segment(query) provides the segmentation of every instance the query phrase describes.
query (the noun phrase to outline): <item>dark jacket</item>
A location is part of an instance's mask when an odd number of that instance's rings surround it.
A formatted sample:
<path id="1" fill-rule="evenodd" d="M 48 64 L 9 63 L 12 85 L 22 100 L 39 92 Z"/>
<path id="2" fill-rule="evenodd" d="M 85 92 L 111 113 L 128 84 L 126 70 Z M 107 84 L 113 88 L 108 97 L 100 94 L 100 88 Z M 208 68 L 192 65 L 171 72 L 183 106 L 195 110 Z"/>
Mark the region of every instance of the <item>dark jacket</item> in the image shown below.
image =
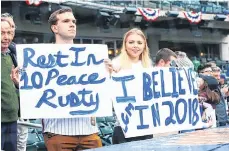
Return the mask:
<path id="1" fill-rule="evenodd" d="M 9 47 L 10 52 L 9 56 L 10 54 L 11 58 L 13 63 L 16 68 L 18 66 L 17 59 L 16 48 L 16 44 L 13 42 L 12 41 Z M 19 91 L 19 87 L 20 86 L 16 85 L 15 86 L 17 90 L 19 103 L 19 108 L 18 115 L 20 118 L 20 102 Z"/>
<path id="2" fill-rule="evenodd" d="M 204 79 L 208 84 L 210 89 L 213 91 L 217 92 L 217 95 L 218 93 L 220 99 L 218 105 L 217 103 L 215 108 L 216 110 L 216 114 L 217 120 L 220 126 L 222 126 L 226 125 L 227 119 L 227 115 L 225 103 L 224 97 L 221 91 L 221 90 L 218 80 L 211 76 L 207 76 L 201 75 L 199 76 Z"/>
<path id="3" fill-rule="evenodd" d="M 227 122 L 227 114 L 225 100 L 224 94 L 222 94 L 221 89 L 220 85 L 219 87 L 218 85 L 218 89 L 220 97 L 221 98 L 219 104 L 216 105 L 216 113 L 217 121 L 219 122 L 219 126 L 225 126 Z"/>
<path id="4" fill-rule="evenodd" d="M 14 66 L 17 67 L 18 65 L 17 61 L 16 48 L 16 44 L 13 42 L 12 41 L 9 47 L 10 52 L 10 56 L 11 56 Z"/>
<path id="5" fill-rule="evenodd" d="M 201 75 L 198 77 L 202 78 L 205 82 L 204 83 L 204 88 L 201 90 L 199 90 L 199 96 L 206 97 L 207 99 L 207 103 L 209 103 L 213 105 L 213 108 L 215 108 L 215 105 L 218 104 L 219 104 L 221 98 L 220 97 L 220 96 L 218 88 L 219 84 L 217 80 L 217 79 L 212 76 L 209 76 Z"/>

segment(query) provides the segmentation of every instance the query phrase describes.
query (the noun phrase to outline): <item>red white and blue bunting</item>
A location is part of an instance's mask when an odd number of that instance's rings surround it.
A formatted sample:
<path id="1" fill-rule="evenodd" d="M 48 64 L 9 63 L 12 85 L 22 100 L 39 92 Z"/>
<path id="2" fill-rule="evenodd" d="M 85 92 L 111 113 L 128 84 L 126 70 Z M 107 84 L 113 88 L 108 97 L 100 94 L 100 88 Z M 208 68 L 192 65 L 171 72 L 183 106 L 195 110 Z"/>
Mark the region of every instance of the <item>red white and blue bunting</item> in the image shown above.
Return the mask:
<path id="1" fill-rule="evenodd" d="M 192 12 L 184 12 L 185 19 L 186 17 L 190 23 L 194 23 L 198 24 L 202 19 L 202 13 L 200 12 L 196 12 L 190 11 Z"/>
<path id="2" fill-rule="evenodd" d="M 155 21 L 159 16 L 159 9 L 144 8 L 138 8 L 137 11 L 143 16 L 145 20 L 150 21 Z"/>
<path id="3" fill-rule="evenodd" d="M 26 4 L 29 5 L 33 5 L 37 6 L 41 4 L 42 0 L 25 0 Z"/>

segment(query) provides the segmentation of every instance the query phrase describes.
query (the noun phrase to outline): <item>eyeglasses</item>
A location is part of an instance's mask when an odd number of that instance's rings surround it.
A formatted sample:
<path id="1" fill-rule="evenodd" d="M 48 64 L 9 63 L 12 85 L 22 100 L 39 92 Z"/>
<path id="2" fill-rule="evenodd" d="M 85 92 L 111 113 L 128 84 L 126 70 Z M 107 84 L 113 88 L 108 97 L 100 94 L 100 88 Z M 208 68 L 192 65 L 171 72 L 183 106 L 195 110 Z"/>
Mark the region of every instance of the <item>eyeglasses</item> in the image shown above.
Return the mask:
<path id="1" fill-rule="evenodd" d="M 221 72 L 221 70 L 213 70 L 213 72 Z"/>
<path id="2" fill-rule="evenodd" d="M 212 72 L 212 70 L 205 70 L 207 71 L 203 71 L 200 73 Z"/>
<path id="3" fill-rule="evenodd" d="M 221 69 L 218 67 L 212 67 L 213 72 L 221 72 Z"/>

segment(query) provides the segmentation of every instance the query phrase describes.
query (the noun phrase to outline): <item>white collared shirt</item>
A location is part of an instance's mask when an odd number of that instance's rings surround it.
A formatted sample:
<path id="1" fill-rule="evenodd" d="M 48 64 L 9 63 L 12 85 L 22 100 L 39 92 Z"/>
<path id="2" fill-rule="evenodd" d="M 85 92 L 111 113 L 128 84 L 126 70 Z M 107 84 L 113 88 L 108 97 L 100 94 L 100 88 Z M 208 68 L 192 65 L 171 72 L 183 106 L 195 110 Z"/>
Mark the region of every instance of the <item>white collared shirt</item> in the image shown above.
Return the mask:
<path id="1" fill-rule="evenodd" d="M 42 120 L 43 132 L 48 132 L 61 135 L 68 135 L 72 136 L 81 135 L 90 135 L 96 133 L 98 133 L 98 129 L 96 124 L 92 124 L 92 119 L 89 117 L 85 117 L 83 118 L 70 118 L 52 119 L 44 119 Z"/>

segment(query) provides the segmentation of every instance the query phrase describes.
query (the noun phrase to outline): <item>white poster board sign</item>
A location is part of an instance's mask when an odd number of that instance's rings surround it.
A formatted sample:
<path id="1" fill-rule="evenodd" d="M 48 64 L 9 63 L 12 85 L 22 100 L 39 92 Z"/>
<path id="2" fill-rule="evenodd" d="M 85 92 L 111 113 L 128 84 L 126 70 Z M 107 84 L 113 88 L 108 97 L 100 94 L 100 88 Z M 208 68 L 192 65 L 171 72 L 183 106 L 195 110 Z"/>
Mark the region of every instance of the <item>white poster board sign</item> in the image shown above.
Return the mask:
<path id="1" fill-rule="evenodd" d="M 149 69 L 145 69 L 141 71 L 122 71 L 112 76 L 112 87 L 115 88 L 113 92 L 113 101 L 115 112 L 122 128 L 126 138 L 131 137 L 160 133 L 191 129 L 202 128 L 203 124 L 202 123 L 198 101 L 198 92 L 194 74 L 191 69 L 161 68 L 151 68 Z"/>
<path id="2" fill-rule="evenodd" d="M 217 127 L 216 115 L 215 110 L 212 106 L 211 104 L 204 102 L 203 103 L 202 108 L 204 108 L 202 115 L 202 120 L 205 126 L 203 126 L 207 128 L 209 127 L 213 128 Z"/>
<path id="3" fill-rule="evenodd" d="M 18 66 L 21 67 L 20 82 L 19 86 L 20 88 L 20 97 L 21 117 L 26 119 L 37 118 L 65 118 L 80 117 L 103 116 L 108 116 L 112 115 L 112 104 L 110 100 L 108 85 L 107 85 L 109 78 L 109 74 L 105 67 L 103 60 L 108 58 L 108 50 L 106 45 L 92 45 L 74 44 L 70 45 L 48 44 L 33 44 L 31 45 L 17 45 Z"/>

